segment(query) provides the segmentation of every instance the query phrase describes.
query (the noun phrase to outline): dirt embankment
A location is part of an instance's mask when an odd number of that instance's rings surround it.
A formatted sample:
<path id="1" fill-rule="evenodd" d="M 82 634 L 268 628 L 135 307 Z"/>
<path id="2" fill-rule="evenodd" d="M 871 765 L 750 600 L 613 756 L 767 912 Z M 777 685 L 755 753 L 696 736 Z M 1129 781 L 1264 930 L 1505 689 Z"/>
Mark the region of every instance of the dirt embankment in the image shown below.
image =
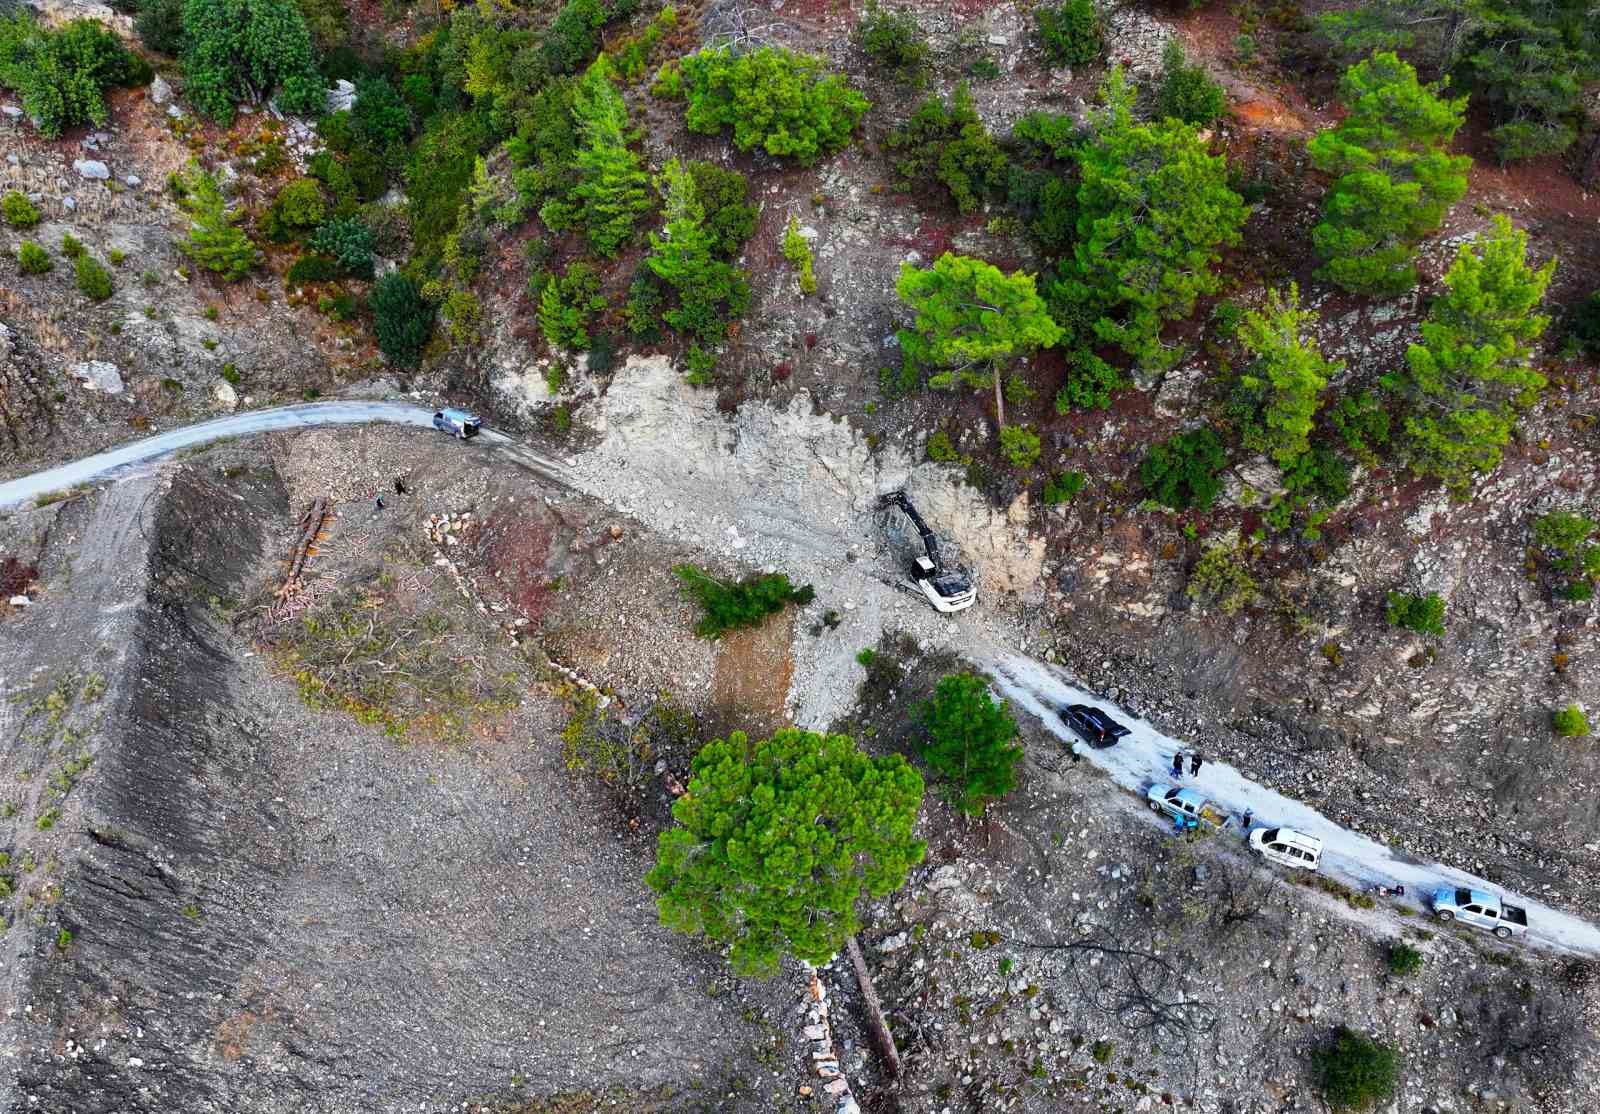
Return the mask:
<path id="1" fill-rule="evenodd" d="M 415 709 L 392 739 L 381 722 L 364 727 L 285 671 L 283 656 L 252 637 L 251 608 L 269 595 L 300 515 L 271 452 L 232 445 L 52 509 L 5 522 L 8 549 L 35 540 L 41 585 L 35 604 L 0 628 L 0 673 L 9 678 L 1 775 L 11 928 L 5 939 L 2 1109 L 23 1111 L 359 1112 L 457 1108 L 468 1098 L 510 1109 L 531 1098 L 622 1089 L 643 1109 L 697 1109 L 705 1087 L 732 1096 L 717 1109 L 770 1111 L 794 1081 L 748 1065 L 785 1062 L 789 1043 L 764 1019 L 792 997 L 780 984 L 727 991 L 719 958 L 660 927 L 643 878 L 649 847 L 619 838 L 608 800 L 562 767 L 557 739 L 562 713 L 490 618 L 478 612 L 425 556 L 424 509 L 475 484 L 485 502 L 527 492 L 521 476 L 503 486 L 461 458 L 429 460 L 418 437 L 390 432 L 387 454 L 427 464 L 410 500 L 378 517 L 367 503 L 342 503 L 307 570 L 315 582 L 334 581 L 316 616 L 338 633 L 340 600 L 360 599 L 376 623 L 397 612 L 416 630 L 410 662 L 427 652 L 478 660 L 514 697 L 476 703 L 450 733 L 451 709 Z M 336 676 L 367 696 L 393 695 L 379 676 Z"/>

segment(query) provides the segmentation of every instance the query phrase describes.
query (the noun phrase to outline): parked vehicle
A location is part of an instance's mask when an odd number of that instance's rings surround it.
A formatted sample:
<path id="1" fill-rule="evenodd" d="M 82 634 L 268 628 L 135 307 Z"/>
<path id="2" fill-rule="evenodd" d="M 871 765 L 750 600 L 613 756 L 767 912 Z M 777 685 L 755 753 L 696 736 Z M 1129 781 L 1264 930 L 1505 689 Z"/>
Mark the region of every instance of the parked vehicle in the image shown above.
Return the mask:
<path id="1" fill-rule="evenodd" d="M 1521 907 L 1503 903 L 1498 895 L 1472 889 L 1447 887 L 1435 890 L 1431 897 L 1430 904 L 1436 918 L 1442 922 L 1460 921 L 1492 932 L 1501 939 L 1508 939 L 1526 932 L 1528 925 L 1526 911 Z"/>
<path id="2" fill-rule="evenodd" d="M 1059 712 L 1062 719 L 1070 729 L 1092 747 L 1099 749 L 1108 748 L 1130 733 L 1128 728 L 1124 727 L 1099 708 L 1083 704 L 1073 704 L 1062 707 Z"/>
<path id="3" fill-rule="evenodd" d="M 482 425 L 482 419 L 465 411 L 449 408 L 436 411 L 433 415 L 432 423 L 435 428 L 464 440 L 468 439 L 478 434 Z"/>
<path id="4" fill-rule="evenodd" d="M 1176 820 L 1194 819 L 1211 827 L 1220 829 L 1230 827 L 1233 820 L 1225 811 L 1213 804 L 1196 790 L 1155 784 L 1147 792 L 1147 800 L 1152 810 Z"/>
<path id="5" fill-rule="evenodd" d="M 1249 835 L 1249 846 L 1268 861 L 1289 867 L 1313 870 L 1318 869 L 1323 848 L 1323 840 L 1285 827 L 1255 829 Z"/>
<path id="6" fill-rule="evenodd" d="M 882 495 L 879 502 L 880 522 L 898 562 L 905 571 L 905 587 L 924 598 L 938 612 L 947 614 L 966 610 L 976 601 L 975 580 L 965 569 L 947 562 L 936 535 L 914 506 L 906 492 L 898 490 Z M 917 541 L 910 540 L 914 532 Z"/>

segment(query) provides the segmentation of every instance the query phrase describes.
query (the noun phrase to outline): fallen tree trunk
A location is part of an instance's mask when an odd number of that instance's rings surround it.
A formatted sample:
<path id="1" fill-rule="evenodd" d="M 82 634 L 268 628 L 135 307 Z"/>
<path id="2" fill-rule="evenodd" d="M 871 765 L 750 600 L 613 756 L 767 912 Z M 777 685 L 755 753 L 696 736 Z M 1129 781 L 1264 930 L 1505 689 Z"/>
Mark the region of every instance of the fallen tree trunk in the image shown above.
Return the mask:
<path id="1" fill-rule="evenodd" d="M 868 1026 L 883 1061 L 886 1073 L 891 1079 L 900 1076 L 901 1067 L 899 1055 L 893 1036 L 886 1023 L 871 975 L 856 937 L 852 935 L 846 940 L 846 950 L 860 986 L 867 1015 Z"/>

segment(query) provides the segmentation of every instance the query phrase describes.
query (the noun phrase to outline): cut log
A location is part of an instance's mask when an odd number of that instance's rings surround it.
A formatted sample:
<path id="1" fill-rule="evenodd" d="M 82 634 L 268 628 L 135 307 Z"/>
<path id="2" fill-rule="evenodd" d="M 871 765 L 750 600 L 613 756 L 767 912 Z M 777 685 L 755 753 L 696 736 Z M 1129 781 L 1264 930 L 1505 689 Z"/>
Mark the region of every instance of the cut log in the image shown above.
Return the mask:
<path id="1" fill-rule="evenodd" d="M 856 937 L 852 935 L 846 940 L 846 950 L 860 986 L 868 1022 L 868 1027 L 884 1063 L 886 1074 L 891 1078 L 898 1078 L 901 1068 L 899 1055 L 892 1035 L 886 1023 L 871 975 Z"/>

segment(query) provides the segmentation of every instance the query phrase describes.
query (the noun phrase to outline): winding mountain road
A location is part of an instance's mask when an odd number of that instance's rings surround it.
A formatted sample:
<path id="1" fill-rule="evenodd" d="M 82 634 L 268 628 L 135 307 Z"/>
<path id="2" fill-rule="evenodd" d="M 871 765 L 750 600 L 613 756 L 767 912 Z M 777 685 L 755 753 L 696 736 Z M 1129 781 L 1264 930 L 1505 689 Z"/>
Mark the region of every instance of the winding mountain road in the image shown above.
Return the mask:
<path id="1" fill-rule="evenodd" d="M 74 462 L 0 484 L 0 509 L 7 509 L 99 479 L 111 477 L 138 466 L 167 458 L 182 450 L 250 434 L 338 425 L 387 423 L 431 429 L 433 410 L 401 402 L 329 401 L 256 410 L 222 417 L 156 435 Z M 567 484 L 559 464 L 531 451 L 507 435 L 485 429 L 474 442 L 490 446 L 547 479 Z"/>
<path id="2" fill-rule="evenodd" d="M 1151 782 L 1168 782 L 1173 751 L 1195 749 L 1194 744 L 1163 735 L 1152 726 L 1075 685 L 1063 671 L 1022 655 L 980 645 L 969 647 L 968 655 L 990 674 L 998 690 L 1020 708 L 1036 716 L 1065 745 L 1107 772 L 1116 783 L 1141 796 Z M 431 430 L 432 410 L 397 402 L 329 401 L 265 409 L 223 417 L 137 441 L 75 462 L 0 484 L 0 510 L 97 480 L 115 477 L 187 449 L 242 435 L 325 426 L 383 422 Z M 1500 887 L 1457 869 L 1418 860 L 1340 826 L 1306 804 L 1287 798 L 1251 781 L 1226 763 L 1208 762 L 1199 777 L 1182 779 L 1237 816 L 1250 809 L 1258 826 L 1287 825 L 1324 840 L 1323 872 L 1357 889 L 1401 883 L 1408 889 L 1407 905 L 1420 912 L 1428 891 L 1443 884 L 1495 891 Z M 1507 892 L 1507 900 L 1524 905 L 1530 917 L 1526 943 L 1567 955 L 1600 956 L 1600 928 L 1582 919 Z M 1072 702 L 1100 706 L 1133 730 L 1108 751 L 1080 747 L 1059 719 L 1058 708 Z M 566 487 L 578 487 L 564 467 L 505 434 L 486 429 L 474 441 L 538 475 Z"/>

